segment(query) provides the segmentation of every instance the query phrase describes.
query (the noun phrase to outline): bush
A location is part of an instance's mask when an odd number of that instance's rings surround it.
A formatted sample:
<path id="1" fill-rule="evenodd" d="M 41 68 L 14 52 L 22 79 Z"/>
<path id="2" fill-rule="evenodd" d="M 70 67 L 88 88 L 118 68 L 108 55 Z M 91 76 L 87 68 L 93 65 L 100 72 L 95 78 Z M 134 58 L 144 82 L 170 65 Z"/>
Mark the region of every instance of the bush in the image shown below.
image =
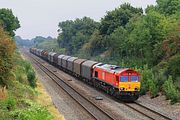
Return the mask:
<path id="1" fill-rule="evenodd" d="M 8 74 L 10 73 L 12 69 L 14 64 L 12 60 L 12 56 L 13 57 L 16 46 L 14 41 L 11 38 L 4 30 L 1 26 L 1 21 L 0 23 L 0 85 L 4 86 L 8 86 L 8 81 L 7 83 L 8 78 Z"/>
<path id="2" fill-rule="evenodd" d="M 163 84 L 163 89 L 165 93 L 167 99 L 171 99 L 171 102 L 172 104 L 176 102 L 180 102 L 180 96 L 178 94 L 178 90 L 177 92 L 175 85 L 174 87 L 173 81 L 171 76 L 169 76 L 168 80 L 164 82 L 166 83 Z"/>
<path id="3" fill-rule="evenodd" d="M 4 106 L 3 104 L 4 109 L 10 111 L 16 108 L 16 103 L 17 103 L 14 97 L 10 96 L 3 102 Z"/>
<path id="4" fill-rule="evenodd" d="M 158 88 L 154 81 L 152 80 L 148 80 L 148 85 L 151 96 L 153 98 L 158 96 Z"/>
<path id="5" fill-rule="evenodd" d="M 28 83 L 27 78 L 26 71 L 25 73 L 25 68 L 23 66 L 17 65 L 15 70 L 14 71 L 16 78 L 16 80 L 20 82 L 20 83 L 27 84 Z"/>
<path id="6" fill-rule="evenodd" d="M 153 72 L 154 76 L 156 82 L 157 80 L 157 84 L 159 87 L 161 91 L 161 88 L 164 83 L 167 79 L 168 78 L 168 74 L 166 74 L 167 68 L 167 62 L 163 61 L 161 62 L 156 66 L 153 68 Z"/>
<path id="7" fill-rule="evenodd" d="M 147 91 L 146 85 L 145 84 L 141 82 L 140 95 L 145 95 Z"/>
<path id="8" fill-rule="evenodd" d="M 33 102 L 29 100 L 22 100 L 21 102 L 25 104 L 26 104 L 27 107 L 24 109 L 16 110 L 11 113 L 11 115 L 13 119 L 22 120 L 52 120 L 53 118 L 51 114 L 50 114 L 46 108 L 34 103 L 35 102 Z"/>
<path id="9" fill-rule="evenodd" d="M 22 59 L 18 53 L 14 54 L 17 56 L 14 58 L 15 63 L 17 64 L 14 70 L 14 71 L 16 75 L 16 80 L 20 82 L 21 83 L 30 85 L 33 89 L 34 88 L 36 87 L 36 75 L 34 70 L 30 62 L 27 61 Z"/>
<path id="10" fill-rule="evenodd" d="M 140 94 L 142 95 L 146 94 L 146 93 L 149 89 L 148 83 L 149 79 L 152 80 L 152 70 L 147 68 L 149 67 L 146 65 L 145 65 L 142 67 L 144 68 L 139 71 L 141 74 L 141 85 Z"/>
<path id="11" fill-rule="evenodd" d="M 32 69 L 27 72 L 27 76 L 30 86 L 34 88 L 36 87 L 36 78 L 35 71 Z"/>
<path id="12" fill-rule="evenodd" d="M 10 110 L 15 108 L 16 106 L 16 101 L 13 97 L 9 97 L 6 102 L 7 108 Z"/>
<path id="13" fill-rule="evenodd" d="M 12 94 L 18 99 L 22 98 L 33 99 L 35 94 L 36 94 L 36 92 L 31 86 L 21 83 L 17 81 L 14 81 L 13 84 L 15 85 L 7 90 Z"/>
<path id="14" fill-rule="evenodd" d="M 0 120 L 12 120 L 11 116 L 8 114 L 10 113 L 5 110 L 0 109 Z"/>
<path id="15" fill-rule="evenodd" d="M 32 69 L 32 67 L 30 63 L 31 62 L 25 61 L 27 60 L 22 60 L 20 63 L 22 64 L 19 64 L 25 68 L 25 72 L 27 73 L 28 71 Z"/>
<path id="16" fill-rule="evenodd" d="M 171 76 L 172 74 L 172 77 L 174 81 L 173 82 L 175 82 L 175 80 L 178 80 L 175 78 L 180 77 L 180 66 L 179 68 L 180 64 L 180 54 L 179 54 L 177 55 L 176 55 L 170 58 L 169 60 L 168 67 L 168 71 L 167 71 Z"/>
<path id="17" fill-rule="evenodd" d="M 52 120 L 52 117 L 48 111 L 48 110 L 42 107 L 32 107 L 27 109 L 14 111 L 12 115 L 13 119 L 22 120 Z"/>

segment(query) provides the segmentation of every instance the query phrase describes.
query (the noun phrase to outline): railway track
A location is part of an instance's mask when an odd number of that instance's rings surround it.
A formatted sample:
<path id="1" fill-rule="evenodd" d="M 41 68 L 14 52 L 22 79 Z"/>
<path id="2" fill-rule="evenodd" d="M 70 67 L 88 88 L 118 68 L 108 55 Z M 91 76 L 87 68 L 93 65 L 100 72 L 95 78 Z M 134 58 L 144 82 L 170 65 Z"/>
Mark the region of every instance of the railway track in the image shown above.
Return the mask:
<path id="1" fill-rule="evenodd" d="M 63 80 L 57 76 L 54 72 L 57 72 L 52 70 L 50 70 L 40 62 L 37 59 L 36 61 L 37 57 L 40 61 L 41 59 L 36 56 L 32 55 L 29 53 L 28 53 L 38 66 L 41 70 L 42 70 L 54 81 L 62 88 L 80 105 L 95 119 L 107 120 L 110 119 L 119 119 L 121 118 L 113 117 L 113 115 L 108 113 L 101 108 L 99 107 L 94 103 L 79 92 L 70 85 L 66 82 L 68 81 Z M 122 103 L 126 106 L 130 108 L 148 118 L 154 120 L 176 120 L 176 118 L 170 117 L 169 117 L 166 115 L 153 110 L 139 103 L 135 102 L 133 103 Z M 35 56 L 36 58 L 36 59 L 34 58 Z"/>
<path id="2" fill-rule="evenodd" d="M 133 102 L 135 103 L 125 103 L 123 104 L 134 110 L 150 119 L 155 120 L 175 120 L 175 118 L 171 118 L 166 115 L 163 114 L 153 110 L 137 102 Z"/>
<path id="3" fill-rule="evenodd" d="M 40 62 L 29 53 L 28 53 L 31 57 L 34 63 L 45 73 L 59 86 L 68 94 L 81 106 L 95 119 L 100 120 L 116 120 L 121 118 L 116 118 L 111 114 L 109 114 L 101 108 L 99 107 L 94 103 L 87 98 L 81 93 L 75 89 L 70 85 L 66 82 L 68 81 L 63 80 L 60 78 L 55 74 L 53 73 L 55 72 L 50 70 Z"/>

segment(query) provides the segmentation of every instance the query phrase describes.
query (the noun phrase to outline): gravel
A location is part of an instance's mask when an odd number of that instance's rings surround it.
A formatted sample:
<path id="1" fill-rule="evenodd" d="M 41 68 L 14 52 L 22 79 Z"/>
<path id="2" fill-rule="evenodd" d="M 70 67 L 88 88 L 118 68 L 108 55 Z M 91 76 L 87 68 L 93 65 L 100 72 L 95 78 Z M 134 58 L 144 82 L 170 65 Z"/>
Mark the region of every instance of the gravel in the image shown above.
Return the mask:
<path id="1" fill-rule="evenodd" d="M 148 94 L 143 96 L 142 96 L 136 101 L 152 109 L 160 112 L 166 115 L 168 115 L 168 116 L 178 120 L 179 118 L 180 120 L 180 103 L 177 103 L 173 105 L 171 105 L 169 100 L 166 100 L 166 97 L 163 95 L 161 95 L 155 98 L 151 99 L 149 95 Z"/>

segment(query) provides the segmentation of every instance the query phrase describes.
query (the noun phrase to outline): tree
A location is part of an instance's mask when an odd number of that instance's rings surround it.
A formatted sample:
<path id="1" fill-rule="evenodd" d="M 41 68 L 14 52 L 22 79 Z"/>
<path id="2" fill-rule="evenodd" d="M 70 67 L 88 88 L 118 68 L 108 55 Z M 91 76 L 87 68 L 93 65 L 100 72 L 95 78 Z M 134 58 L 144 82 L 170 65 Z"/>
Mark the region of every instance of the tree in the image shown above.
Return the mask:
<path id="1" fill-rule="evenodd" d="M 101 20 L 100 30 L 100 34 L 105 35 L 109 35 L 117 28 L 121 26 L 123 26 L 123 27 L 128 23 L 130 18 L 131 18 L 135 15 L 137 14 L 142 15 L 143 12 L 142 8 L 135 8 L 133 7 L 129 4 L 126 3 L 120 6 L 120 7 L 115 9 L 115 10 L 107 12 L 107 15 L 103 18 Z"/>
<path id="2" fill-rule="evenodd" d="M 20 27 L 19 21 L 18 18 L 13 15 L 12 10 L 3 8 L 4 9 L 0 9 L 0 27 L 1 25 L 4 29 L 6 31 L 10 34 L 8 35 L 14 36 L 15 35 L 14 31 Z"/>
<path id="3" fill-rule="evenodd" d="M 93 34 L 94 30 L 98 28 L 99 27 L 99 23 L 87 17 L 85 17 L 81 19 L 77 19 L 73 21 L 71 20 L 69 20 L 59 23 L 59 33 L 58 40 L 59 46 L 67 49 L 67 53 L 69 54 L 73 54 L 77 53 L 79 49 L 83 46 L 83 44 L 87 43 L 91 35 Z"/>
<path id="4" fill-rule="evenodd" d="M 127 37 L 128 39 L 128 35 L 127 30 L 122 27 L 117 27 L 119 28 L 115 29 L 113 33 L 109 36 L 108 44 L 109 46 L 110 44 L 109 49 L 111 49 L 113 55 L 111 55 L 115 57 L 119 57 L 120 54 L 120 56 L 122 57 L 120 58 L 125 57 L 127 56 L 127 52 L 128 48 L 127 49 L 127 44 L 126 44 L 128 40 Z"/>
<path id="5" fill-rule="evenodd" d="M 128 44 L 129 53 L 130 52 L 132 56 L 135 56 L 141 58 L 143 61 L 146 54 L 147 56 L 147 52 L 148 54 L 149 52 L 150 47 L 148 42 L 151 37 L 150 33 L 149 28 L 145 26 L 145 22 L 146 22 L 144 18 L 145 17 L 138 16 L 134 16 L 136 17 L 131 18 L 129 22 L 126 26 L 126 28 L 129 34 L 127 45 Z"/>
<path id="6" fill-rule="evenodd" d="M 167 14 L 165 15 L 170 15 L 174 14 L 178 11 L 180 10 L 180 0 L 157 0 L 156 3 L 157 1 L 157 6 L 159 11 L 162 13 Z"/>
<path id="7" fill-rule="evenodd" d="M 0 29 L 0 84 L 2 85 L 6 85 L 7 81 L 7 78 L 9 73 L 13 66 L 13 62 L 12 59 L 16 46 L 14 42 L 6 32 L 4 32 L 4 31 L 1 27 Z"/>
<path id="8" fill-rule="evenodd" d="M 89 40 L 90 41 L 83 45 L 81 52 L 82 50 L 83 54 L 89 54 L 91 56 L 95 56 L 101 53 L 105 50 L 105 44 L 103 40 L 103 37 L 100 35 L 98 30 L 95 30 L 93 34 L 91 36 Z"/>
<path id="9" fill-rule="evenodd" d="M 164 15 L 157 12 L 152 9 L 150 10 L 149 10 L 145 16 L 141 17 L 133 17 L 127 25 L 126 28 L 127 28 L 129 33 L 130 33 L 129 38 L 129 45 L 133 45 L 130 47 L 129 46 L 130 51 L 136 56 L 138 57 L 140 55 L 145 62 L 151 66 L 156 65 L 162 60 L 161 51 L 159 46 L 166 38 L 169 32 L 172 28 L 174 25 L 173 21 L 172 21 Z M 133 48 L 134 50 L 131 49 Z"/>

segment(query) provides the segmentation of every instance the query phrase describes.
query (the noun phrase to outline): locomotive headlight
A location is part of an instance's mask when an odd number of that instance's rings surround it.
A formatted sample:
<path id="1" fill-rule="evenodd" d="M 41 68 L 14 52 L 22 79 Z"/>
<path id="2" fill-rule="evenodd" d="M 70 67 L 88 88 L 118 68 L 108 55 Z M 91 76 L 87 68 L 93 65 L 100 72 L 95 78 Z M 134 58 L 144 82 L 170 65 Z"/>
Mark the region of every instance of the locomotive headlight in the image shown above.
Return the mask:
<path id="1" fill-rule="evenodd" d="M 140 88 L 135 88 L 135 91 L 138 91 L 139 89 Z"/>
<path id="2" fill-rule="evenodd" d="M 120 90 L 123 91 L 126 89 L 122 87 L 121 86 Z"/>

